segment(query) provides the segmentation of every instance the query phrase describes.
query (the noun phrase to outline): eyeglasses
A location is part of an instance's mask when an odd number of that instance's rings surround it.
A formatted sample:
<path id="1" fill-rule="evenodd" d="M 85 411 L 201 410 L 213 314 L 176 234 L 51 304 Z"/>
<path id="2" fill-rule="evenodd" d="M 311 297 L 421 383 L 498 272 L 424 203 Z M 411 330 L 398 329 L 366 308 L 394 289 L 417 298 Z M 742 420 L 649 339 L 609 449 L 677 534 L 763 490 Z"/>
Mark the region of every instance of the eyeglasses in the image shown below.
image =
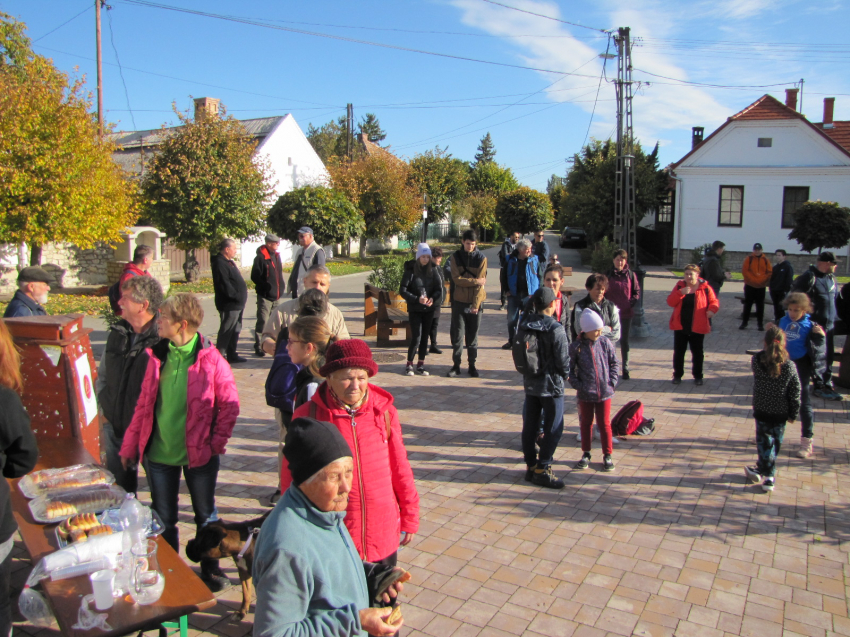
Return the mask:
<path id="1" fill-rule="evenodd" d="M 287 340 L 287 344 L 290 345 L 294 344 L 295 343 L 305 343 L 305 341 L 297 340 L 296 339 L 288 338 Z"/>
<path id="2" fill-rule="evenodd" d="M 543 238 L 544 236 L 544 234 L 537 234 L 536 237 L 539 238 Z"/>

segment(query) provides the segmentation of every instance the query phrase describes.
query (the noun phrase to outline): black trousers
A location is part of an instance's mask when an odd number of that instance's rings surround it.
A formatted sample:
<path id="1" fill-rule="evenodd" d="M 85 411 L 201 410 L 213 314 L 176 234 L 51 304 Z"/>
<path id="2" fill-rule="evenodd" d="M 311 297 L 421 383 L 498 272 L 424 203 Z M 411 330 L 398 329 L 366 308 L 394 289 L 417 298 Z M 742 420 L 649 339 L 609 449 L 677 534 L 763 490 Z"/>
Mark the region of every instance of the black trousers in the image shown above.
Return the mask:
<path id="1" fill-rule="evenodd" d="M 451 309 L 451 315 L 450 338 L 453 351 L 453 366 L 460 366 L 461 362 L 464 340 L 467 350 L 468 363 L 473 366 L 477 360 L 478 335 L 482 312 L 480 308 L 478 314 L 472 314 L 467 311 L 472 305 L 465 303 L 452 302 Z"/>
<path id="2" fill-rule="evenodd" d="M 441 313 L 441 307 L 437 306 L 434 312 L 433 321 L 432 319 L 430 334 L 430 342 L 431 346 L 436 347 L 437 345 L 437 340 L 439 321 Z"/>
<path id="3" fill-rule="evenodd" d="M 787 294 L 787 291 L 777 290 L 779 291 L 770 290 L 770 296 L 773 303 L 774 316 L 774 320 L 777 325 L 781 319 L 785 314 L 785 310 L 782 306 L 782 302 Z"/>
<path id="4" fill-rule="evenodd" d="M 621 317 L 620 322 L 621 329 L 620 336 L 620 346 L 622 361 L 622 367 L 621 371 L 630 372 L 629 361 L 630 363 L 630 331 L 632 318 L 625 319 Z"/>
<path id="5" fill-rule="evenodd" d="M 743 324 L 746 325 L 749 320 L 753 304 L 755 304 L 755 314 L 758 326 L 763 326 L 764 305 L 766 290 L 765 288 L 757 288 L 744 284 L 744 299 Z"/>
<path id="6" fill-rule="evenodd" d="M 431 333 L 431 328 L 434 315 L 434 311 L 416 312 L 409 312 L 409 319 L 411 330 L 411 340 L 408 349 L 407 361 L 413 361 L 414 353 L 418 352 L 418 360 L 424 360 L 426 356 L 428 348 L 428 340 Z"/>
<path id="7" fill-rule="evenodd" d="M 217 339 L 216 346 L 220 353 L 229 361 L 235 358 L 237 354 L 236 351 L 239 337 L 242 327 L 243 310 L 235 311 L 220 311 L 220 317 L 221 321 Z"/>
<path id="8" fill-rule="evenodd" d="M 703 379 L 704 347 L 704 339 L 705 335 L 692 332 L 686 332 L 682 330 L 674 330 L 674 354 L 673 358 L 674 378 L 681 379 L 684 375 L 684 365 L 685 353 L 689 347 L 692 355 L 692 374 L 694 379 Z"/>

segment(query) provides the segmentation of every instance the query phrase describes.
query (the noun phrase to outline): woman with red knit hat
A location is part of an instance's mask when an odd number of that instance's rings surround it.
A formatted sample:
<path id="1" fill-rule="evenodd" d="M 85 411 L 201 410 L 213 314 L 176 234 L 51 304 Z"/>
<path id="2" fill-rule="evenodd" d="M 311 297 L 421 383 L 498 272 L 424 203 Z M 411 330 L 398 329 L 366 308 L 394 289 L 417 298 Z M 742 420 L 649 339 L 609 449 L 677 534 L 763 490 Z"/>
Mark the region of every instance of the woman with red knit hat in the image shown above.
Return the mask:
<path id="1" fill-rule="evenodd" d="M 348 339 L 335 342 L 328 347 L 320 373 L 325 379 L 310 400 L 296 409 L 292 417 L 309 417 L 334 424 L 349 444 L 354 462 L 354 475 L 345 518 L 345 522 L 362 560 L 395 565 L 401 532 L 401 545 L 407 545 L 419 528 L 419 500 L 403 440 L 398 413 L 390 393 L 370 383 L 369 379 L 379 371 L 367 342 L 359 339 Z M 292 481 L 287 462 L 284 458 L 281 470 L 281 490 L 286 491 Z"/>

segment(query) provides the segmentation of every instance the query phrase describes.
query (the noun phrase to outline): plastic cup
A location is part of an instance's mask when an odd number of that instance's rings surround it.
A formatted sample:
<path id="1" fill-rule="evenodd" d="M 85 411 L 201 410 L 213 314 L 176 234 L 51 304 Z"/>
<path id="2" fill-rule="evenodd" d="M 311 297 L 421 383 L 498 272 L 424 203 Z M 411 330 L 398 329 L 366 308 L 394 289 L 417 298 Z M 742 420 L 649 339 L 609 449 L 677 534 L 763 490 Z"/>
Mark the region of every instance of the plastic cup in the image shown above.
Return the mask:
<path id="1" fill-rule="evenodd" d="M 115 576 L 115 572 L 110 569 L 104 569 L 91 574 L 90 578 L 95 599 L 95 605 L 98 610 L 107 610 L 113 606 L 113 591 Z"/>

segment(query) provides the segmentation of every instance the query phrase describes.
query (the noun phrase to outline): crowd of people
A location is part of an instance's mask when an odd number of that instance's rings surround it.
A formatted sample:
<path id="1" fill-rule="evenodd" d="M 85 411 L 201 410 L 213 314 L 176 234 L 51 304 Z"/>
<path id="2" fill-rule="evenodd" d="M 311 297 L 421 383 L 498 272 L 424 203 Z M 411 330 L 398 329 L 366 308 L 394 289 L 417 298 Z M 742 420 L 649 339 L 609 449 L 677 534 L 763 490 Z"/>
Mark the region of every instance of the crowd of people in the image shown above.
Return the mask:
<path id="1" fill-rule="evenodd" d="M 264 636 L 325 630 L 331 634 L 395 635 L 404 620 L 390 622 L 391 607 L 403 589 L 396 555 L 419 531 L 419 500 L 392 394 L 371 382 L 379 368 L 366 341 L 351 338 L 341 311 L 328 300 L 332 277 L 309 227 L 298 230 L 300 250 L 289 281 L 284 281 L 277 236 L 269 234 L 257 252 L 251 274 L 257 297 L 254 354 L 273 357 L 265 392 L 278 424 L 279 487 L 268 502 L 275 507 L 258 537 L 253 571 L 258 594 L 254 633 Z M 153 506 L 164 524 L 163 538 L 178 549 L 178 494 L 181 477 L 186 481 L 197 528 L 218 519 L 214 493 L 221 460 L 240 411 L 239 398 L 231 366 L 245 361 L 236 351 L 248 291 L 235 259 L 236 243 L 225 239 L 212 263 L 219 331 L 216 344 L 199 332 L 204 310 L 193 294 L 176 294 L 166 299 L 159 283 L 149 274 L 150 250 L 141 245 L 118 284 L 120 319 L 110 327 L 96 387 L 103 416 L 103 460 L 125 491 L 137 492 L 139 463 L 145 468 Z M 499 250 L 501 301 L 507 312 L 508 349 L 521 376 L 524 394 L 521 441 L 526 481 L 545 488 L 564 489 L 552 462 L 564 429 L 564 402 L 568 385 L 576 394 L 582 453 L 573 470 L 585 470 L 591 465 L 594 422 L 602 449 L 602 471 L 615 471 L 610 403 L 620 382 L 630 380 L 630 330 L 643 291 L 623 249 L 614 251 L 608 271 L 591 273 L 585 280 L 586 294 L 572 305 L 563 287 L 565 272 L 538 231 L 531 242 L 514 232 Z M 742 330 L 752 315 L 765 334 L 763 349 L 751 358 L 758 463 L 745 469 L 747 479 L 772 492 L 776 485 L 776 465 L 787 423 L 801 418 L 800 459 L 812 457 L 814 432 L 812 395 L 836 398 L 830 367 L 837 319 L 834 254 L 823 251 L 810 269 L 796 279 L 782 249 L 771 264 L 758 243 L 741 267 L 745 282 Z M 447 292 L 450 296 L 452 364 L 447 376 L 459 377 L 465 348 L 468 376 L 477 377 L 478 336 L 486 297 L 487 259 L 478 248 L 475 230 L 462 234 L 462 246 L 443 261 L 443 250 L 421 243 L 405 266 L 399 292 L 407 302 L 411 334 L 404 374 L 427 376 L 426 355 L 438 354 L 437 325 Z M 682 383 L 686 351 L 691 350 L 691 372 L 696 386 L 704 383 L 704 341 L 720 308 L 718 294 L 729 273 L 723 269 L 724 244 L 715 241 L 701 264 L 689 264 L 667 297 L 673 341 L 673 384 Z M 0 321 L 0 399 L 4 402 L 1 444 L 5 476 L 30 470 L 36 451 L 19 404 L 20 366 L 5 325 Z M 53 280 L 42 268 L 30 267 L 19 272 L 18 290 L 5 316 L 40 316 Z M 214 592 L 229 584 L 216 559 L 201 562 L 201 577 Z M 0 560 L 6 569 L 10 527 L 5 509 L 0 511 Z M 774 322 L 764 322 L 765 289 L 774 305 Z"/>

